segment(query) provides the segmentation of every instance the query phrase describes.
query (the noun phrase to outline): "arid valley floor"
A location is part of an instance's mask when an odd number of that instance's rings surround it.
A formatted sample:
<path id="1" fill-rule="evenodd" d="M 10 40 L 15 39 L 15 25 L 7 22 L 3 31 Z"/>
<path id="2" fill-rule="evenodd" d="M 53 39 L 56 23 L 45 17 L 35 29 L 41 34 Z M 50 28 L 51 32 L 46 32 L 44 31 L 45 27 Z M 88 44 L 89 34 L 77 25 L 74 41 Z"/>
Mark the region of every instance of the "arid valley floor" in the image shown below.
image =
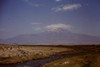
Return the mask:
<path id="1" fill-rule="evenodd" d="M 24 65 L 29 62 L 30 62 L 30 65 L 26 64 L 28 65 L 26 67 L 96 67 L 100 67 L 100 45 L 75 45 L 71 46 L 59 45 L 54 46 L 52 45 L 14 45 L 4 44 L 0 44 L 0 67 L 25 67 L 25 66 Z"/>

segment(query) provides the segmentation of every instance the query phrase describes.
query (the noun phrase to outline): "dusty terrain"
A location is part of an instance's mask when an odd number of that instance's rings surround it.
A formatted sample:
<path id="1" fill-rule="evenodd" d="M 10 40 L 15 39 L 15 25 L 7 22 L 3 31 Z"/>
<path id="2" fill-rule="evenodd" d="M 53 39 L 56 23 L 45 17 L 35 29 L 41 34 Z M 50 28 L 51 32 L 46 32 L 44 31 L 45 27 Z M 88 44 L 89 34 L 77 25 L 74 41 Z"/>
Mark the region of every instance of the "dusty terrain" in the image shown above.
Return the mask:
<path id="1" fill-rule="evenodd" d="M 100 45 L 74 45 L 70 46 L 60 45 L 52 46 L 54 45 L 33 45 L 35 46 L 31 45 L 11 45 L 1 44 L 0 47 L 0 67 L 12 67 L 23 66 L 21 67 L 28 66 L 33 67 L 34 64 L 34 67 L 42 67 L 40 66 L 45 67 L 100 67 Z M 30 65 L 27 64 L 29 63 Z M 28 62 L 25 62 L 26 61 Z M 18 63 L 20 64 L 17 64 Z"/>
<path id="2" fill-rule="evenodd" d="M 51 62 L 44 65 L 41 67 L 100 67 L 100 53 L 99 55 L 95 54 L 93 55 L 87 55 L 79 56 L 75 57 L 67 58 L 62 59 Z"/>
<path id="3" fill-rule="evenodd" d="M 91 45 L 93 46 L 86 45 L 88 46 L 72 46 L 72 48 L 78 50 L 75 52 L 79 52 L 79 54 L 82 53 L 84 53 L 79 56 L 76 56 L 67 58 L 59 59 L 52 62 L 46 64 L 41 67 L 100 67 L 100 46 L 98 45 L 99 46 Z"/>
<path id="4" fill-rule="evenodd" d="M 59 54 L 61 52 L 67 51 L 71 51 L 71 49 L 62 47 L 58 47 L 46 46 L 23 46 L 9 45 L 0 45 L 0 63 L 5 64 L 12 63 L 23 62 L 29 60 L 43 58 L 48 57 L 52 55 L 54 55 L 58 53 Z"/>

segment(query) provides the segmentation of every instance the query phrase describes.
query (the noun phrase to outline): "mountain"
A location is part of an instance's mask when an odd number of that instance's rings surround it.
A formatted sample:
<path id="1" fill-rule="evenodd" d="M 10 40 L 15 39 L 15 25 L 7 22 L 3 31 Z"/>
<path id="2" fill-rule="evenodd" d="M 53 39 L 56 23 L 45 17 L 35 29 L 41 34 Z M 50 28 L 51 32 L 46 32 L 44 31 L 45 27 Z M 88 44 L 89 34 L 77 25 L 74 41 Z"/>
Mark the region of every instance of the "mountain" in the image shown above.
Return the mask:
<path id="1" fill-rule="evenodd" d="M 6 43 L 10 43 L 23 44 L 59 44 L 57 45 L 64 44 L 100 44 L 100 37 L 87 35 L 81 34 L 73 33 L 69 31 L 64 30 L 60 30 L 55 32 L 53 31 L 44 32 L 37 34 L 27 34 L 21 35 L 11 38 L 5 40 Z"/>
<path id="2" fill-rule="evenodd" d="M 0 43 L 6 43 L 6 40 L 2 39 L 0 39 Z"/>

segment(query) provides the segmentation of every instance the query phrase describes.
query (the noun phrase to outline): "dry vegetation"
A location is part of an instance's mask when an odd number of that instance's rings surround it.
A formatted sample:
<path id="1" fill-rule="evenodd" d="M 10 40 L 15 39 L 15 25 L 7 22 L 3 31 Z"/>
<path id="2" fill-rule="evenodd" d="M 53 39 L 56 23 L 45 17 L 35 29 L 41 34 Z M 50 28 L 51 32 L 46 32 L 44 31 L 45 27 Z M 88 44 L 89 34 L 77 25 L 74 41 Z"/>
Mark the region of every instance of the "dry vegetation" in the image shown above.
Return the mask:
<path id="1" fill-rule="evenodd" d="M 78 55 L 74 57 L 74 56 L 72 57 L 61 59 L 53 61 L 49 63 L 43 65 L 42 67 L 100 67 L 100 45 L 97 46 L 95 45 L 88 46 L 90 45 L 82 46 L 83 45 L 79 46 L 81 45 L 73 46 L 60 46 L 62 45 L 54 46 L 47 45 L 43 46 L 38 46 L 40 45 L 36 46 L 37 45 L 33 46 L 29 45 L 31 46 L 20 45 L 22 46 L 14 45 L 2 45 L 1 43 L 0 48 L 0 64 L 8 64 L 13 63 L 22 62 L 34 59 L 44 58 L 47 57 L 51 57 L 53 55 L 69 54 L 73 55 L 75 54 Z"/>
<path id="2" fill-rule="evenodd" d="M 42 66 L 43 67 L 100 67 L 100 54 L 93 54 L 95 55 L 88 54 L 90 55 L 77 56 L 79 57 L 66 58 L 54 61 L 55 62 L 48 63 Z"/>
<path id="3" fill-rule="evenodd" d="M 58 47 L 54 46 L 56 47 L 50 46 L 21 46 L 7 45 L 0 45 L 0 63 L 3 64 L 14 63 L 21 62 L 34 59 L 43 58 L 48 57 L 52 55 L 54 55 L 61 52 L 66 51 L 71 51 L 72 49 L 62 47 Z"/>
<path id="4" fill-rule="evenodd" d="M 76 51 L 73 53 L 80 54 L 82 55 L 78 56 L 67 58 L 56 60 L 52 62 L 46 64 L 41 67 L 100 67 L 100 45 L 78 45 L 76 46 L 68 46 L 68 47 L 73 49 Z"/>

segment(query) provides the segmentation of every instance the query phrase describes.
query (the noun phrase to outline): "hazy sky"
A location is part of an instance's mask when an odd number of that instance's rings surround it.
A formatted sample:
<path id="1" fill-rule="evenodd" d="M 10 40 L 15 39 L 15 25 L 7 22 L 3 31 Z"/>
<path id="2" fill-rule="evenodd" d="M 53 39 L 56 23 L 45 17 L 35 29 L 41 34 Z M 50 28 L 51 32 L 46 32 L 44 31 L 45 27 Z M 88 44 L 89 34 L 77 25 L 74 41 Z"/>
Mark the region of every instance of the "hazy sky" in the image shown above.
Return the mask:
<path id="1" fill-rule="evenodd" d="M 0 39 L 5 38 L 7 38 L 22 34 L 39 33 L 46 31 L 58 31 L 56 30 L 61 29 L 70 30 L 72 32 L 86 34 L 91 35 L 100 36 L 100 0 L 0 0 L 1 7 L 0 8 Z"/>

